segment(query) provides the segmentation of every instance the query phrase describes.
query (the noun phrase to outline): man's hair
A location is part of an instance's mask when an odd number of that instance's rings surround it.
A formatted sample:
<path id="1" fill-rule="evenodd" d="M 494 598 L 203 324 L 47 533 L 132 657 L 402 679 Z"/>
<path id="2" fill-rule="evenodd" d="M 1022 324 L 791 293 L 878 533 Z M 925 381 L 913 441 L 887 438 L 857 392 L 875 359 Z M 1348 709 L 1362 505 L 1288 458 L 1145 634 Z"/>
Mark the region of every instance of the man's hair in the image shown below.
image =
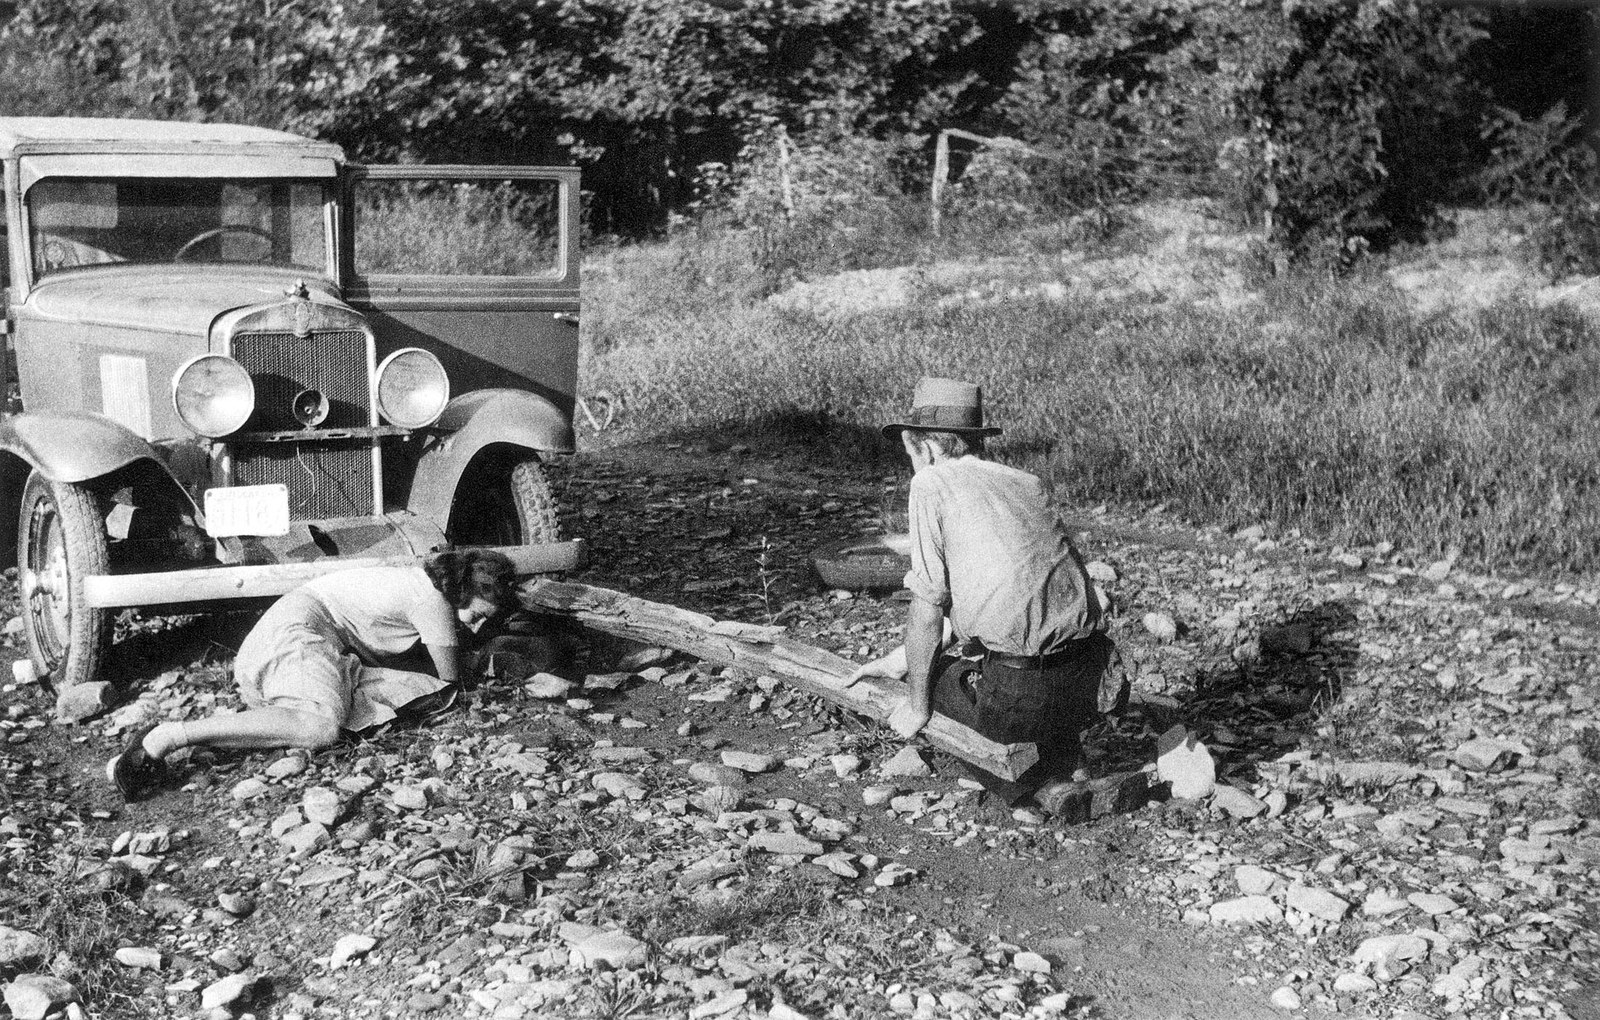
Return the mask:
<path id="1" fill-rule="evenodd" d="M 476 598 L 481 598 L 502 609 L 513 607 L 515 570 L 511 560 L 501 553 L 481 550 L 439 552 L 425 562 L 424 569 L 433 584 L 453 608 L 466 608 Z"/>
<path id="2" fill-rule="evenodd" d="M 947 457 L 955 458 L 967 455 L 976 455 L 981 456 L 984 452 L 984 437 L 976 434 L 966 434 L 944 431 L 916 429 L 907 431 L 918 441 L 925 440 L 937 444 Z"/>

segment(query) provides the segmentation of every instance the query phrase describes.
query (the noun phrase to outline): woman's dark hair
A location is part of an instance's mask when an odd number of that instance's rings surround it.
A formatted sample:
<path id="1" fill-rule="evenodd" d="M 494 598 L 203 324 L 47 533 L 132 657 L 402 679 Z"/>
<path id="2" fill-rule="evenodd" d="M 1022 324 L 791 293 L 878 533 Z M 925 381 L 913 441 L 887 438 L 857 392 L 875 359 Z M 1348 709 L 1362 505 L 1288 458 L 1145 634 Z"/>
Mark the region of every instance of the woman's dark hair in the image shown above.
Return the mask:
<path id="1" fill-rule="evenodd" d="M 423 568 L 433 584 L 452 607 L 460 609 L 470 605 L 474 598 L 481 598 L 501 609 L 513 608 L 515 572 L 511 560 L 501 553 L 479 550 L 441 552 L 429 558 Z"/>

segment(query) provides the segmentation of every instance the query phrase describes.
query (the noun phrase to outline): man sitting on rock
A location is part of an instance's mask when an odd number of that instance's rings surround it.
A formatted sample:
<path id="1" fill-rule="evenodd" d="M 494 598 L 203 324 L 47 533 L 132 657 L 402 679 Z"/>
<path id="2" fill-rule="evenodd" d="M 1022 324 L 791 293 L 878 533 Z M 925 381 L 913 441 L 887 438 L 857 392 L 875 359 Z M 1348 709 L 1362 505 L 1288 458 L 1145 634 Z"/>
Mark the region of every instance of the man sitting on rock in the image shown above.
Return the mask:
<path id="1" fill-rule="evenodd" d="M 1053 511 L 1046 483 L 1034 475 L 983 458 L 983 440 L 1002 431 L 984 424 L 980 387 L 951 379 L 923 378 L 917 383 L 910 420 L 884 426 L 884 435 L 900 438 L 913 466 L 909 505 L 911 569 L 904 580 L 912 595 L 903 647 L 857 670 L 849 682 L 868 676 L 907 679 L 911 691 L 888 721 L 907 740 L 919 732 L 936 711 L 1000 743 L 1034 742 L 1039 747 L 1039 762 L 1013 782 L 968 765 L 986 789 L 1013 806 L 1051 780 L 1070 776 L 1078 757 L 1080 732 L 1099 719 L 1101 685 L 1114 651 L 1099 602 L 1079 555 Z"/>

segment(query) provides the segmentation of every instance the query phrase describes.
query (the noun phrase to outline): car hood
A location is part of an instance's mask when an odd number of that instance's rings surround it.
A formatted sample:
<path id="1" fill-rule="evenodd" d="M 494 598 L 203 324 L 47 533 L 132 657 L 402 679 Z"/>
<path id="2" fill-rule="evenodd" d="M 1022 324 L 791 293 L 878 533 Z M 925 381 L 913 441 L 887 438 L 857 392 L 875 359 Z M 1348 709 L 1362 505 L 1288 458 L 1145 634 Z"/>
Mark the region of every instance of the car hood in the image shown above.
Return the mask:
<path id="1" fill-rule="evenodd" d="M 283 301 L 297 281 L 303 279 L 313 298 L 339 303 L 335 287 L 328 279 L 287 271 L 252 269 L 247 272 L 199 266 L 194 270 L 106 269 L 47 280 L 34 290 L 27 302 L 39 315 L 60 321 L 206 337 L 216 316 L 237 308 Z"/>

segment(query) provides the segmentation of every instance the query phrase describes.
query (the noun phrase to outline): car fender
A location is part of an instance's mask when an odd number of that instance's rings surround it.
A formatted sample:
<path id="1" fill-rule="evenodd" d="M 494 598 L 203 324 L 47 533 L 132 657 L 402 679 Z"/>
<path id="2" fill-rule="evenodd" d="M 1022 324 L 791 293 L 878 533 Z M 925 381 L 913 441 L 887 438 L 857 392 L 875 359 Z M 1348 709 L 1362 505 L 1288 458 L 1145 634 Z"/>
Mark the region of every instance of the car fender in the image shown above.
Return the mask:
<path id="1" fill-rule="evenodd" d="M 94 413 L 63 411 L 59 412 L 22 413 L 0 421 L 0 449 L 19 457 L 54 482 L 79 483 L 108 474 L 141 459 L 163 463 L 155 448 L 145 440 L 112 419 Z"/>
<path id="2" fill-rule="evenodd" d="M 446 528 L 458 485 L 469 466 L 482 451 L 493 446 L 508 446 L 534 452 L 572 453 L 576 447 L 572 422 L 550 401 L 534 393 L 508 389 L 477 390 L 453 399 L 430 431 L 436 434 L 419 458 L 408 501 L 408 510 L 437 524 L 441 530 Z"/>
<path id="3" fill-rule="evenodd" d="M 0 567 L 15 566 L 20 492 L 33 469 L 53 481 L 71 483 L 90 481 L 146 460 L 194 505 L 155 447 L 119 424 L 98 414 L 78 412 L 21 413 L 0 421 Z"/>

